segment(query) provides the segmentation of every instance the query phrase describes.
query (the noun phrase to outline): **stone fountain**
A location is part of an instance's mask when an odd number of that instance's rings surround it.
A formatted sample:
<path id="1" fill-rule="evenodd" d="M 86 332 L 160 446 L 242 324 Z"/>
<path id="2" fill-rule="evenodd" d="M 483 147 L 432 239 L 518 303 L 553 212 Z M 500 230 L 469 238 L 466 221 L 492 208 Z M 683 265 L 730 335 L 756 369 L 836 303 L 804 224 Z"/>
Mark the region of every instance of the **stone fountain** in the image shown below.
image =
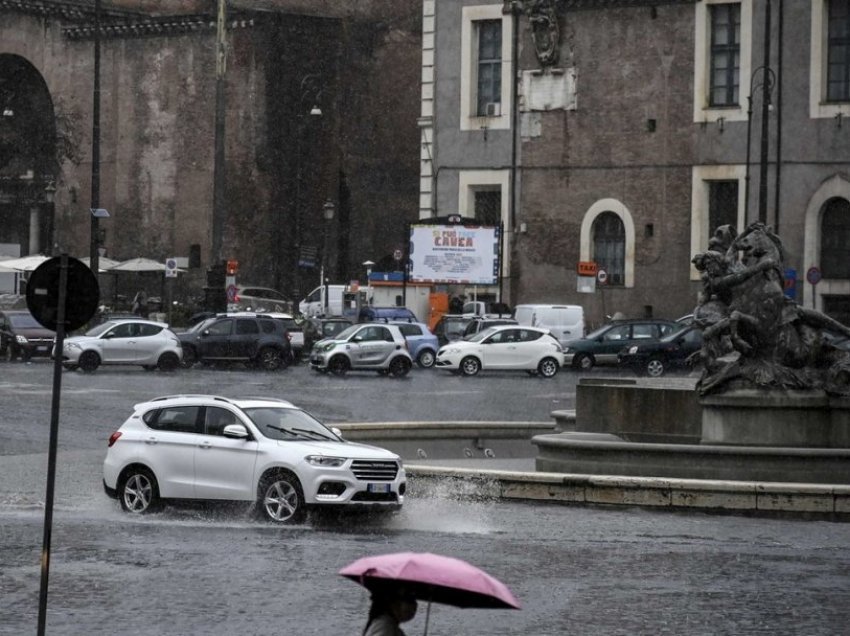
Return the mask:
<path id="1" fill-rule="evenodd" d="M 704 372 L 698 379 L 653 379 L 585 378 L 578 384 L 575 418 L 555 411 L 559 432 L 532 438 L 537 447 L 536 470 L 550 472 L 754 481 L 850 484 L 850 354 L 833 346 L 830 334 L 850 336 L 848 327 L 817 311 L 802 307 L 784 295 L 783 244 L 769 227 L 755 222 L 739 235 L 731 226 L 718 227 L 705 252 L 696 255 L 692 262 L 701 275 L 702 286 L 693 318 L 703 332 L 704 345 L 698 357 Z"/>

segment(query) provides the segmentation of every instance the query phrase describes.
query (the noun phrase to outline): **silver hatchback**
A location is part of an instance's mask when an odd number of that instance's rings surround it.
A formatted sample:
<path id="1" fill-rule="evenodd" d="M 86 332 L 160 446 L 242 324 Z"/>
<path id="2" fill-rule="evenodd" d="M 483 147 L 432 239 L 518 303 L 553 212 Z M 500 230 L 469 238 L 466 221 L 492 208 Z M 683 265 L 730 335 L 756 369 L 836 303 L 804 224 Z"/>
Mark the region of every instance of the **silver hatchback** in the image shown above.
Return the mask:
<path id="1" fill-rule="evenodd" d="M 404 336 L 396 325 L 367 323 L 354 325 L 333 337 L 319 341 L 313 347 L 310 358 L 310 364 L 313 369 L 323 373 L 330 372 L 336 375 L 342 375 L 351 370 L 372 370 L 384 375 L 399 377 L 405 376 L 410 370 L 413 362 Z"/>
<path id="2" fill-rule="evenodd" d="M 78 368 L 85 372 L 92 372 L 103 364 L 130 365 L 139 365 L 148 370 L 160 369 L 166 371 L 174 370 L 180 365 L 183 355 L 182 347 L 178 338 L 165 323 L 139 319 L 107 321 L 93 328 L 81 336 L 73 336 L 64 340 L 62 356 L 64 366 L 72 370 Z"/>

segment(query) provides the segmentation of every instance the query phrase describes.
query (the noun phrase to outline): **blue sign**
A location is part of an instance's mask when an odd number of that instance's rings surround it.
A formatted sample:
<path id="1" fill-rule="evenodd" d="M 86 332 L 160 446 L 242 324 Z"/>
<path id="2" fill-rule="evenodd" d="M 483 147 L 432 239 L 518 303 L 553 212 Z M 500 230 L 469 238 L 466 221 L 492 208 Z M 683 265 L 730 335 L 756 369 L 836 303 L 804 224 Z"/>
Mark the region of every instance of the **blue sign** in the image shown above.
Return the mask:
<path id="1" fill-rule="evenodd" d="M 796 300 L 796 290 L 797 276 L 796 269 L 789 268 L 784 271 L 784 292 L 785 296 L 792 300 Z"/>

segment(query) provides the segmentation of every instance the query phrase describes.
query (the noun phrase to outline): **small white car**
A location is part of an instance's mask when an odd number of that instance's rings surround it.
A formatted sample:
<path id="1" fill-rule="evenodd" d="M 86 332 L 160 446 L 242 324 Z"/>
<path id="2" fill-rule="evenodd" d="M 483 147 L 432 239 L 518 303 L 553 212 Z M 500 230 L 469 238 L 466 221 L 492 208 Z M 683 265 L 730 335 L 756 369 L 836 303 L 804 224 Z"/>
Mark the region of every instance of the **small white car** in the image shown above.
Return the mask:
<path id="1" fill-rule="evenodd" d="M 274 523 L 295 523 L 304 519 L 307 508 L 365 509 L 371 511 L 397 511 L 404 503 L 406 476 L 400 456 L 382 448 L 345 441 L 337 430 L 328 428 L 313 417 L 287 401 L 270 398 L 231 399 L 210 395 L 165 396 L 135 405 L 132 415 L 110 436 L 103 468 L 103 483 L 107 495 L 117 498 L 125 512 L 145 514 L 172 500 L 252 502 L 259 517 Z"/>
<path id="2" fill-rule="evenodd" d="M 488 328 L 464 340 L 453 341 L 439 349 L 435 367 L 470 376 L 476 375 L 480 370 L 525 370 L 531 375 L 539 375 L 545 378 L 553 378 L 564 364 L 564 355 L 559 342 L 545 329 L 512 325 L 503 325 Z"/>
<path id="3" fill-rule="evenodd" d="M 406 339 L 397 325 L 381 323 L 366 323 L 353 325 L 332 337 L 316 342 L 311 350 L 310 361 L 311 368 L 320 373 L 330 372 L 335 375 L 343 375 L 350 370 L 373 370 L 380 374 L 395 377 L 402 377 L 408 374 L 412 367 L 413 362 Z"/>
<path id="4" fill-rule="evenodd" d="M 179 368 L 183 357 L 183 350 L 179 339 L 164 323 L 140 319 L 109 320 L 89 330 L 85 335 L 68 337 L 64 340 L 62 354 L 63 366 L 72 370 L 78 368 L 85 372 L 92 372 L 102 365 L 139 365 L 148 370 L 158 369 L 169 371 Z"/>

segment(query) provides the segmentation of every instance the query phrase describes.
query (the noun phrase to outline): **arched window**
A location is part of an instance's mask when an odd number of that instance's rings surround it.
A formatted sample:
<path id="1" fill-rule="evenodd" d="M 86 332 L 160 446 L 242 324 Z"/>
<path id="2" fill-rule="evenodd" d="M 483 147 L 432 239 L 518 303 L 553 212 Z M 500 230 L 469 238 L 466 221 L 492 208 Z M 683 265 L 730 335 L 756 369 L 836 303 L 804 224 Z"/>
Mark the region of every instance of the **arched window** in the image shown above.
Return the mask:
<path id="1" fill-rule="evenodd" d="M 839 198 L 833 198 L 825 203 L 821 220 L 821 269 L 825 279 L 850 278 L 850 203 L 847 199 Z"/>
<path id="2" fill-rule="evenodd" d="M 616 285 L 621 286 L 625 284 L 625 229 L 622 221 L 618 215 L 613 212 L 607 211 L 598 215 L 594 221 L 591 232 L 593 244 L 593 259 L 599 268 L 605 270 L 608 275 L 608 285 Z"/>

